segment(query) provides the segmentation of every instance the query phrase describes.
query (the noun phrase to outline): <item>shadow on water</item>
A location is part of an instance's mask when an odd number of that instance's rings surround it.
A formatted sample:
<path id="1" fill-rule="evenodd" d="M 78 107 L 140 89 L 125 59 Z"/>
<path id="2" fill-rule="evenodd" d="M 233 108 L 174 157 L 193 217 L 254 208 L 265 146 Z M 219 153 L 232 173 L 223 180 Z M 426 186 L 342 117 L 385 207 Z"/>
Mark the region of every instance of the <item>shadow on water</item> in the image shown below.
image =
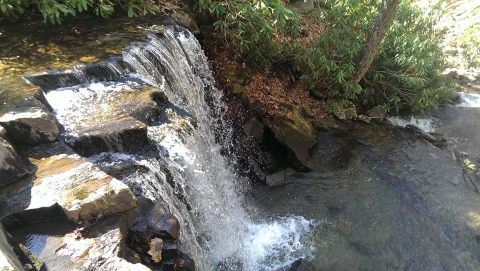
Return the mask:
<path id="1" fill-rule="evenodd" d="M 320 221 L 314 238 L 316 249 L 312 262 L 321 270 L 480 270 L 480 244 L 477 239 L 480 232 L 480 198 L 462 179 L 462 168 L 444 151 L 423 140 L 413 138 L 400 129 L 381 126 L 370 126 L 360 125 L 351 132 L 348 139 L 355 144 L 348 166 L 335 171 L 304 173 L 291 184 L 270 189 L 261 189 L 254 195 L 254 199 L 266 215 L 302 215 L 309 219 Z"/>

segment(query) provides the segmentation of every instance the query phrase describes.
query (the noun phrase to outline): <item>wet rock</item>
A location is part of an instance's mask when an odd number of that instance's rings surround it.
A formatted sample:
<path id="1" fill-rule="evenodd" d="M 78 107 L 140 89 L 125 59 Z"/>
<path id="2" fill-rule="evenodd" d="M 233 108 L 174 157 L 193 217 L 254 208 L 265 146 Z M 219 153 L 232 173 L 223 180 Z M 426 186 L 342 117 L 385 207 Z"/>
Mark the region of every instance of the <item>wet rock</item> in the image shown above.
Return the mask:
<path id="1" fill-rule="evenodd" d="M 170 240 L 178 240 L 180 233 L 180 225 L 178 220 L 174 215 L 167 213 L 162 214 L 153 214 L 149 216 L 148 222 L 148 226 L 151 238 L 154 237 L 159 237 L 163 239 Z"/>
<path id="2" fill-rule="evenodd" d="M 3 271 L 15 271 L 24 270 L 21 263 L 15 254 L 10 244 L 8 243 L 6 233 L 4 230 L 2 225 L 0 223 L 0 270 Z"/>
<path id="3" fill-rule="evenodd" d="M 385 119 L 387 113 L 383 105 L 378 105 L 368 110 L 367 115 L 369 118 L 374 119 L 381 121 Z"/>
<path id="4" fill-rule="evenodd" d="M 190 258 L 187 254 L 181 252 L 175 263 L 175 271 L 194 271 L 195 269 L 195 264 L 194 260 Z"/>
<path id="5" fill-rule="evenodd" d="M 90 127 L 81 131 L 78 135 L 67 140 L 69 144 L 75 151 L 83 156 L 89 156 L 103 152 L 126 152 L 135 150 L 142 147 L 148 143 L 147 126 L 143 123 L 131 117 L 124 117 L 119 120 L 113 120 L 109 122 L 101 123 L 93 127 Z"/>
<path id="6" fill-rule="evenodd" d="M 355 148 L 355 146 L 347 137 L 344 133 L 337 133 L 333 131 L 319 131 L 317 139 L 318 142 L 311 151 L 312 169 L 319 171 L 325 171 L 342 169 L 347 167 L 352 157 L 352 152 Z"/>
<path id="7" fill-rule="evenodd" d="M 294 169 L 288 168 L 276 172 L 273 174 L 267 176 L 266 178 L 266 182 L 268 186 L 273 187 L 284 185 L 294 182 L 297 173 Z"/>
<path id="8" fill-rule="evenodd" d="M 57 140 L 59 135 L 59 129 L 54 116 L 42 102 L 33 97 L 26 99 L 18 104 L 7 113 L 0 117 L 0 124 L 7 130 L 7 134 L 14 144 L 31 145 L 48 142 L 52 142 Z"/>
<path id="9" fill-rule="evenodd" d="M 254 117 L 250 117 L 243 126 L 243 131 L 245 134 L 253 139 L 255 143 L 260 144 L 263 138 L 264 129 L 264 125 Z"/>
<path id="10" fill-rule="evenodd" d="M 289 270 L 290 271 L 315 271 L 316 269 L 311 263 L 306 260 L 302 259 L 298 259 L 298 260 L 294 262 Z"/>
<path id="11" fill-rule="evenodd" d="M 170 15 L 174 20 L 176 22 L 180 25 L 186 28 L 196 35 L 200 33 L 200 31 L 196 22 L 189 14 L 181 10 L 177 9 L 175 9 Z"/>
<path id="12" fill-rule="evenodd" d="M 132 209 L 136 207 L 136 198 L 127 186 L 118 180 L 105 173 L 92 163 L 78 156 L 67 146 L 61 143 L 52 143 L 37 146 L 26 153 L 32 163 L 37 167 L 36 176 L 33 187 L 31 190 L 31 201 L 28 210 L 50 207 L 56 204 L 60 205 L 70 219 L 77 221 L 81 221 L 90 220 L 102 216 L 124 212 Z"/>
<path id="13" fill-rule="evenodd" d="M 337 119 L 331 115 L 328 115 L 322 118 L 315 118 L 313 124 L 317 129 L 319 129 L 330 130 L 330 129 L 342 131 L 348 131 L 349 129 L 346 123 L 343 121 Z"/>
<path id="14" fill-rule="evenodd" d="M 33 173 L 32 167 L 27 164 L 16 152 L 14 148 L 9 144 L 9 142 L 2 138 L 0 138 L 0 188 L 7 186 L 19 180 L 25 179 Z"/>
<path id="15" fill-rule="evenodd" d="M 264 118 L 264 123 L 272 132 L 275 136 L 277 140 L 293 152 L 300 163 L 305 167 L 310 168 L 310 157 L 309 150 L 317 143 L 316 134 L 317 133 L 313 126 L 296 110 L 293 110 L 291 119 L 271 117 Z"/>

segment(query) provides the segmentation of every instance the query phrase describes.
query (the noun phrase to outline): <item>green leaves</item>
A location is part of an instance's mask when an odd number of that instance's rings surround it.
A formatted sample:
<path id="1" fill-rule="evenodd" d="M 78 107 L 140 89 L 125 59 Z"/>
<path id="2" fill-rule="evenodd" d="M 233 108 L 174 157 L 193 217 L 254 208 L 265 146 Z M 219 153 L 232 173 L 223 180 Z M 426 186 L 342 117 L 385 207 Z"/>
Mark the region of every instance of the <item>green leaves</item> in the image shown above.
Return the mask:
<path id="1" fill-rule="evenodd" d="M 15 19 L 27 9 L 36 8 L 42 14 L 44 21 L 53 24 L 61 24 L 63 17 L 70 16 L 75 16 L 80 13 L 93 10 L 96 15 L 106 18 L 112 15 L 115 11 L 115 7 L 119 6 L 126 10 L 128 16 L 133 17 L 145 15 L 149 13 L 155 13 L 154 3 L 147 0 L 0 0 L 0 14 L 12 19 Z"/>

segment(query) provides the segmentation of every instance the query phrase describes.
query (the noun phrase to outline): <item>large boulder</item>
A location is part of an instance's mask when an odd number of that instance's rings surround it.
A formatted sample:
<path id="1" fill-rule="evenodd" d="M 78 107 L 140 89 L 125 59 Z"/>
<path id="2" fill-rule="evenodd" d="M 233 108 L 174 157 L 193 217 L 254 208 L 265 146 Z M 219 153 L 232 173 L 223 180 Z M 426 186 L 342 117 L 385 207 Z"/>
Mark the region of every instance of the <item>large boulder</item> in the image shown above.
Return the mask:
<path id="1" fill-rule="evenodd" d="M 32 174 L 32 168 L 18 155 L 13 147 L 9 143 L 9 142 L 2 138 L 0 138 L 0 188 L 7 186 L 19 180 L 24 179 Z"/>
<path id="2" fill-rule="evenodd" d="M 6 233 L 4 230 L 2 225 L 0 223 L 0 270 L 3 271 L 15 271 L 24 270 L 21 263 L 15 254 L 10 244 L 8 243 Z"/>
<path id="3" fill-rule="evenodd" d="M 56 141 L 60 134 L 58 126 L 54 116 L 47 106 L 35 97 L 31 97 L 24 100 L 11 109 L 9 112 L 0 117 L 0 123 L 7 131 L 8 138 L 10 138 L 14 144 L 31 145 L 48 142 Z"/>
<path id="4" fill-rule="evenodd" d="M 75 154 L 69 147 L 61 143 L 52 143 L 37 146 L 26 153 L 32 163 L 37 167 L 36 176 L 31 192 L 31 201 L 27 211 L 30 211 L 59 205 L 70 219 L 76 221 L 84 221 L 107 215 L 125 212 L 136 207 L 136 198 L 128 187 L 118 180 L 100 170 L 97 166 Z"/>
<path id="5" fill-rule="evenodd" d="M 278 141 L 292 151 L 299 162 L 305 167 L 310 168 L 310 150 L 317 142 L 316 136 L 317 132 L 310 122 L 303 117 L 300 112 L 294 109 L 291 113 L 291 118 L 270 117 L 265 117 L 263 120 L 264 124 L 272 131 Z"/>

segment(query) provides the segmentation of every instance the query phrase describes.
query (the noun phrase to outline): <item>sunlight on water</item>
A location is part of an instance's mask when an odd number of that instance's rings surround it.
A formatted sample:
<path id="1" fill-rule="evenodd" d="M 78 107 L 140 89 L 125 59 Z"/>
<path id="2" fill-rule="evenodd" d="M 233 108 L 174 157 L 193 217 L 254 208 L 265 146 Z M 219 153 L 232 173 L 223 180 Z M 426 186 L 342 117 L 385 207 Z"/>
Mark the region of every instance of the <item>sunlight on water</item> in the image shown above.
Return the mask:
<path id="1" fill-rule="evenodd" d="M 437 127 L 437 120 L 433 118 L 417 118 L 412 116 L 410 119 L 407 119 L 399 117 L 391 117 L 387 118 L 390 123 L 395 126 L 404 127 L 408 125 L 413 125 L 421 129 L 426 132 L 431 133 L 435 132 L 435 128 Z"/>

